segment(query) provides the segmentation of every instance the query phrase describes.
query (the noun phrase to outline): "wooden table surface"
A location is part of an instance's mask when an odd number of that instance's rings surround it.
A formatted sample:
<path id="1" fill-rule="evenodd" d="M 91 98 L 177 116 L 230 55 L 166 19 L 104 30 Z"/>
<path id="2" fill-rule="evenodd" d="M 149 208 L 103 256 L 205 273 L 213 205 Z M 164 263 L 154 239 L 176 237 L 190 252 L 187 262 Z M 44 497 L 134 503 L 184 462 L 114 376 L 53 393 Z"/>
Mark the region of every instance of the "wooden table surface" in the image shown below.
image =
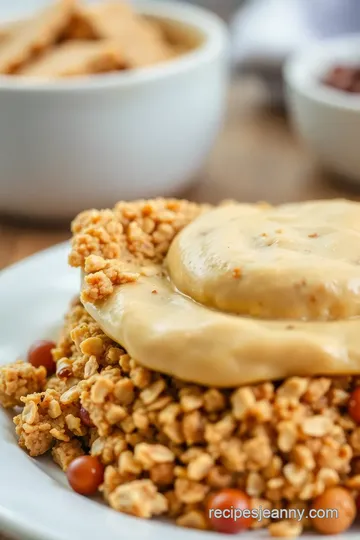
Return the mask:
<path id="1" fill-rule="evenodd" d="M 201 174 L 199 183 L 184 195 L 192 199 L 215 202 L 225 198 L 233 198 L 243 201 L 267 200 L 271 202 L 279 202 L 339 196 L 355 197 L 353 193 L 337 186 L 323 173 L 317 170 L 308 151 L 301 146 L 291 132 L 285 115 L 265 107 L 264 103 L 267 96 L 261 85 L 251 79 L 240 79 L 233 84 L 230 93 L 227 119 L 216 145 Z M 35 252 L 69 238 L 69 224 L 65 224 L 62 228 L 50 226 L 38 226 L 0 219 L 0 269 Z"/>
<path id="2" fill-rule="evenodd" d="M 266 94 L 262 86 L 253 80 L 237 80 L 230 90 L 228 113 L 224 128 L 196 186 L 184 195 L 195 200 L 215 202 L 225 198 L 233 198 L 243 201 L 267 200 L 274 203 L 319 198 L 328 198 L 338 196 L 356 198 L 357 194 L 335 184 L 333 180 L 316 168 L 309 152 L 302 147 L 291 132 L 285 115 L 265 107 Z M 36 226 L 0 218 L 0 269 L 35 252 L 67 239 L 69 235 L 68 223 L 61 228 L 49 226 Z M 2 535 L 0 530 L 0 540 L 8 540 Z"/>

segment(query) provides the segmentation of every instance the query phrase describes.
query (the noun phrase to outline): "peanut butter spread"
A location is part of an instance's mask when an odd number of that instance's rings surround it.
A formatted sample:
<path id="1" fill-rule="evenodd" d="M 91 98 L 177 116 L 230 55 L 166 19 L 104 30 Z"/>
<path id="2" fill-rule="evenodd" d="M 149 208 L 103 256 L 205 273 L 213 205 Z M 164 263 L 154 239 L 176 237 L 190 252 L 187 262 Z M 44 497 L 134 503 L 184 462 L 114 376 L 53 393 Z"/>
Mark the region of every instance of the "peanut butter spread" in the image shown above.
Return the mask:
<path id="1" fill-rule="evenodd" d="M 150 271 L 144 271 L 143 262 L 118 257 L 118 267 L 102 264 L 106 278 L 116 284 L 108 295 L 94 302 L 89 294 L 83 296 L 84 306 L 106 334 L 121 345 L 143 366 L 185 380 L 209 386 L 233 387 L 265 380 L 283 379 L 293 375 L 309 375 L 354 374 L 360 371 L 360 275 L 360 207 L 358 203 L 340 200 L 291 204 L 275 207 L 260 205 L 230 204 L 198 213 L 173 236 L 162 261 L 157 261 Z M 88 262 L 83 284 L 95 283 L 94 272 L 87 281 Z M 102 281 L 101 286 L 105 291 L 107 281 Z"/>
<path id="2" fill-rule="evenodd" d="M 346 201 L 321 201 L 270 207 L 259 205 L 237 204 L 222 206 L 202 216 L 182 231 L 174 240 L 169 250 L 167 265 L 172 282 L 182 292 L 202 304 L 227 312 L 271 319 L 285 318 L 311 320 L 326 320 L 352 317 L 360 314 L 360 204 Z"/>

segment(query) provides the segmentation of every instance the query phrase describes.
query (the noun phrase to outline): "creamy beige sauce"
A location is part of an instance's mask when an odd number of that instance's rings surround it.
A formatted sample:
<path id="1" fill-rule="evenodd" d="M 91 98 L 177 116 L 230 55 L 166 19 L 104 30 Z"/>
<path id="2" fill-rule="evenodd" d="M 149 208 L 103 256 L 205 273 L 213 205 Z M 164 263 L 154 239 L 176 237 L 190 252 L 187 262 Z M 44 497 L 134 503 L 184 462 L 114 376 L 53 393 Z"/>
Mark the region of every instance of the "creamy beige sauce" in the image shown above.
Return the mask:
<path id="1" fill-rule="evenodd" d="M 323 320 L 343 318 L 359 315 L 360 311 L 360 204 L 343 201 L 324 201 L 265 208 L 258 205 L 235 205 L 220 207 L 200 217 L 181 232 L 174 240 L 168 253 L 167 264 L 171 279 L 180 291 L 203 304 L 228 312 L 266 318 L 319 319 Z"/>
<path id="2" fill-rule="evenodd" d="M 166 265 L 169 276 L 141 276 L 137 282 L 119 286 L 110 298 L 98 304 L 85 303 L 85 307 L 110 337 L 121 344 L 143 366 L 200 384 L 229 387 L 265 380 L 275 380 L 293 375 L 352 374 L 360 372 L 360 322 L 357 318 L 360 308 L 360 204 L 343 201 L 320 201 L 272 208 L 253 205 L 233 205 L 217 208 L 196 219 L 177 236 L 169 250 Z"/>

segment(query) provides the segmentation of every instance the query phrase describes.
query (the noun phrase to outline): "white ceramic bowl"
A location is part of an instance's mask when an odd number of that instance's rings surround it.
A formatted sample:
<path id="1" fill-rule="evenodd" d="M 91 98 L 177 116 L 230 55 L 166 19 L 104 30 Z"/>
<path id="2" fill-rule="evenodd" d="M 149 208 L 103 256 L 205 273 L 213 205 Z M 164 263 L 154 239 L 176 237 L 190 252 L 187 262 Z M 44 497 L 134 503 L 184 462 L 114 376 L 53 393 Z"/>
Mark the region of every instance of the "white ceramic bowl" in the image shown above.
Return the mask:
<path id="1" fill-rule="evenodd" d="M 184 55 L 169 62 L 138 70 L 49 83 L 4 76 L 0 78 L 0 212 L 47 218 L 68 218 L 84 208 L 112 206 L 117 200 L 175 194 L 191 182 L 203 163 L 213 143 L 223 116 L 227 83 L 228 43 L 226 27 L 218 17 L 207 11 L 187 4 L 151 0 L 136 5 L 141 13 L 161 19 L 175 31 L 198 43 L 197 47 Z"/>
<path id="2" fill-rule="evenodd" d="M 350 94 L 325 86 L 320 82 L 324 75 L 334 66 L 340 64 L 360 66 L 360 36 L 349 36 L 324 41 L 312 46 L 289 59 L 284 70 L 288 106 L 295 128 L 321 163 L 328 169 L 345 176 L 352 181 L 360 183 L 360 94 Z"/>

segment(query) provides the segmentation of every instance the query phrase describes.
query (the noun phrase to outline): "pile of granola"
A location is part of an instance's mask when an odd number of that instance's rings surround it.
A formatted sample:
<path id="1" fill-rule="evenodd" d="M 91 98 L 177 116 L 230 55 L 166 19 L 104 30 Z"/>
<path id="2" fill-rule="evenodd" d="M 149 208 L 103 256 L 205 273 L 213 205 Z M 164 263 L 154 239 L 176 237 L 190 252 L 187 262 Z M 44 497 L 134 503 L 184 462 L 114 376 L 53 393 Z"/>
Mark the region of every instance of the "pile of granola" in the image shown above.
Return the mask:
<path id="1" fill-rule="evenodd" d="M 57 366 L 56 374 L 46 379 L 45 368 L 36 368 L 25 362 L 18 362 L 0 368 L 0 403 L 5 407 L 24 406 L 14 420 L 20 445 L 33 457 L 51 451 L 54 461 L 65 471 L 73 459 L 84 454 L 96 455 L 106 468 L 101 490 L 108 504 L 116 510 L 145 518 L 160 515 L 172 517 L 179 526 L 208 529 L 209 523 L 205 507 L 207 495 L 226 487 L 238 487 L 250 495 L 252 507 L 308 509 L 313 499 L 330 486 L 344 485 L 355 497 L 360 489 L 360 428 L 346 412 L 350 394 L 360 383 L 360 377 L 294 377 L 275 383 L 269 382 L 232 389 L 206 388 L 143 368 L 123 348 L 106 336 L 77 299 L 72 302 L 53 356 Z M 73 223 L 74 236 L 70 264 L 84 268 L 91 261 L 140 258 L 147 265 L 164 257 L 174 235 L 206 208 L 186 201 L 161 200 L 120 203 L 114 210 L 84 212 Z M 119 272 L 110 272 L 111 265 L 99 267 L 88 274 L 88 293 L 93 298 L 105 298 L 118 281 Z M 253 522 L 252 528 L 268 527 L 270 535 L 295 537 L 311 525 L 310 520 L 274 522 L 265 520 Z M 90 422 L 83 422 L 83 409 L 88 413 Z"/>

